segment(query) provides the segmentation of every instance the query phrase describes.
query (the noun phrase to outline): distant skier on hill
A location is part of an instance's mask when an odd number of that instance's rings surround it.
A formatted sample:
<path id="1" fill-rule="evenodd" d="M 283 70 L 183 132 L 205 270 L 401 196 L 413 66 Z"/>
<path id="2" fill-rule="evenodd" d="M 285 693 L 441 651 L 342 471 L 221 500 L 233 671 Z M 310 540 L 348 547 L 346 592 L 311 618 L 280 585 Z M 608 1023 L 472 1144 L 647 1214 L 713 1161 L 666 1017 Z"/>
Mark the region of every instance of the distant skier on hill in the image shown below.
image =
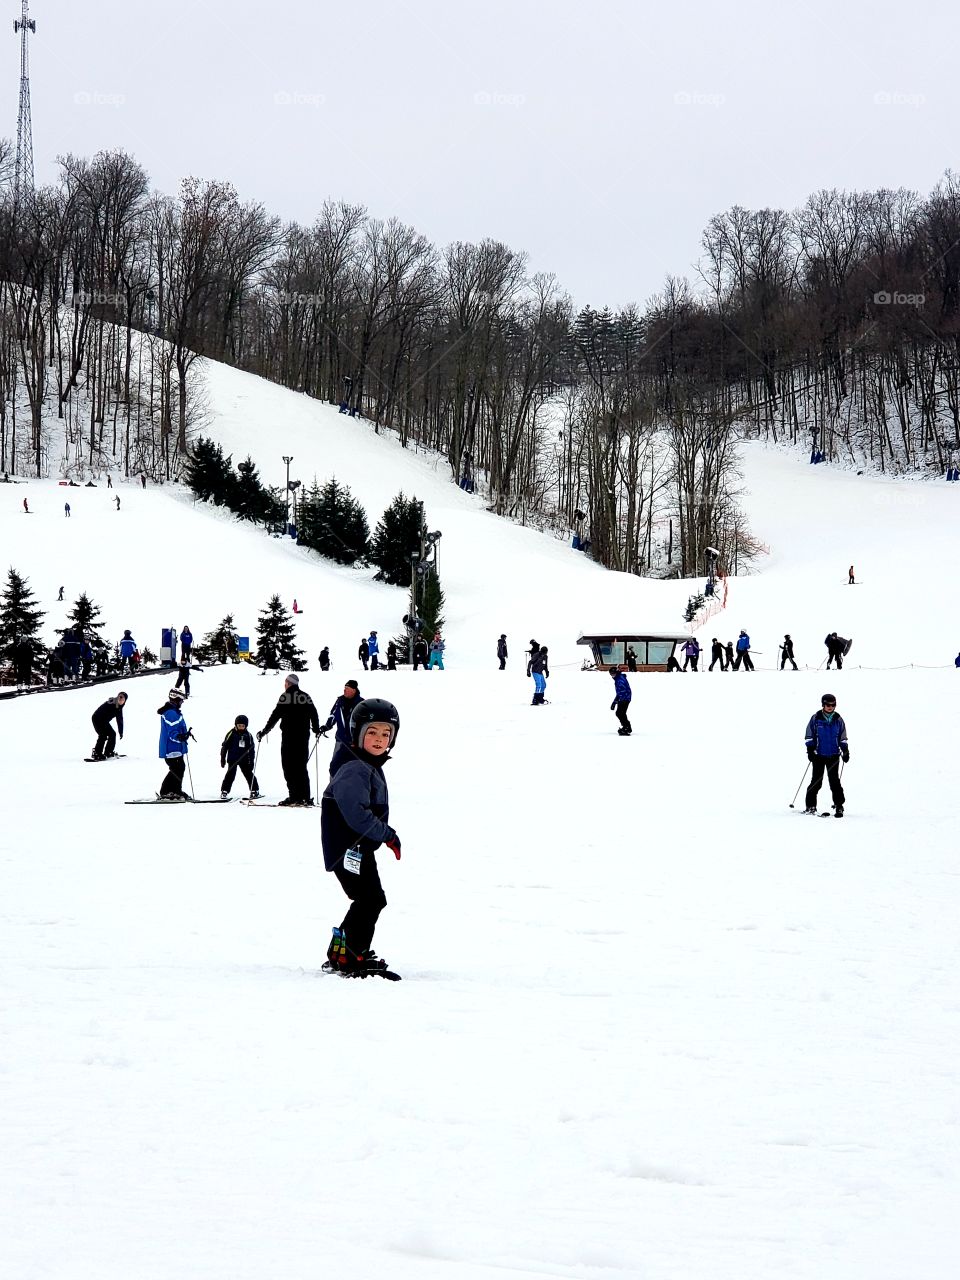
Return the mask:
<path id="1" fill-rule="evenodd" d="M 386 652 L 387 654 L 387 669 L 390 671 L 396 671 L 397 653 L 397 648 L 395 642 L 391 639 L 388 643 Z"/>
<path id="2" fill-rule="evenodd" d="M 540 646 L 536 641 L 532 639 L 530 656 L 527 666 L 527 674 L 534 679 L 535 689 L 531 705 L 544 705 L 545 699 L 546 681 L 549 677 L 548 660 L 548 651 L 546 646 Z"/>
<path id="3" fill-rule="evenodd" d="M 840 781 L 839 766 L 841 758 L 846 765 L 850 759 L 845 721 L 836 711 L 836 697 L 826 692 L 821 698 L 821 709 L 811 717 L 806 728 L 805 743 L 808 759 L 812 765 L 811 781 L 805 795 L 805 813 L 812 815 L 817 813 L 816 804 L 825 770 L 829 781 L 836 817 L 843 817 L 845 797 Z"/>
<path id="4" fill-rule="evenodd" d="M 628 671 L 632 673 L 637 673 L 637 655 L 635 650 L 632 646 L 628 646 L 626 653 Z"/>
<path id="5" fill-rule="evenodd" d="M 855 577 L 854 566 L 850 565 L 848 572 L 848 585 L 855 585 Z"/>
<path id="6" fill-rule="evenodd" d="M 325 645 L 318 655 L 318 660 L 321 670 L 325 672 L 329 670 L 331 663 L 330 664 L 329 648 Z"/>
<path id="7" fill-rule="evenodd" d="M 736 645 L 737 654 L 733 664 L 734 670 L 739 670 L 742 662 L 745 671 L 755 671 L 750 654 L 750 639 L 748 634 L 741 629 Z"/>
<path id="8" fill-rule="evenodd" d="M 358 648 L 358 657 L 362 664 L 365 671 L 369 670 L 369 648 L 367 638 L 363 637 Z"/>
<path id="9" fill-rule="evenodd" d="M 130 630 L 128 628 L 124 633 L 119 645 L 120 667 L 122 672 L 125 666 L 131 673 L 135 668 L 135 664 L 134 659 L 138 649 L 137 643 L 132 637 Z"/>
<path id="10" fill-rule="evenodd" d="M 181 663 L 190 663 L 193 644 L 193 638 L 192 633 L 188 625 L 184 625 L 179 637 L 181 646 Z"/>
<path id="11" fill-rule="evenodd" d="M 826 669 L 831 670 L 831 665 L 834 661 L 838 670 L 842 669 L 844 652 L 847 644 L 846 640 L 838 636 L 835 631 L 828 634 L 825 638 L 824 643 L 828 651 Z"/>
<path id="12" fill-rule="evenodd" d="M 711 642 L 711 661 L 707 670 L 711 672 L 719 661 L 721 671 L 726 670 L 725 652 L 723 644 L 715 636 Z"/>
<path id="13" fill-rule="evenodd" d="M 506 662 L 508 656 L 507 641 L 506 633 L 501 633 L 497 645 L 497 655 L 499 662 L 499 670 L 505 670 Z"/>
<path id="14" fill-rule="evenodd" d="M 695 672 L 697 672 L 700 653 L 700 646 L 698 642 L 695 638 L 691 638 L 683 645 L 684 661 L 682 670 L 685 671 L 690 667 Z"/>
<path id="15" fill-rule="evenodd" d="M 781 646 L 781 657 L 780 670 L 783 670 L 787 661 L 791 663 L 794 671 L 798 670 L 794 655 L 794 648 L 792 639 L 789 634 L 785 634 L 783 642 Z"/>
<path id="16" fill-rule="evenodd" d="M 620 665 L 616 665 L 610 668 L 610 673 L 615 683 L 615 696 L 610 708 L 615 712 L 620 724 L 618 731 L 619 736 L 628 736 L 633 732 L 627 714 L 632 697 L 632 693 L 627 676 Z"/>
<path id="17" fill-rule="evenodd" d="M 379 647 L 376 630 L 371 630 L 367 641 L 368 653 L 370 661 L 370 670 L 377 670 L 379 666 Z"/>
<path id="18" fill-rule="evenodd" d="M 730 670 L 734 668 L 735 660 L 733 642 L 729 641 L 725 644 L 726 666 L 726 670 Z"/>
<path id="19" fill-rule="evenodd" d="M 958 653 L 957 657 L 955 660 L 955 666 L 956 668 L 960 668 L 960 653 Z"/>
<path id="20" fill-rule="evenodd" d="M 422 636 L 418 636 L 414 642 L 413 649 L 413 670 L 416 671 L 420 667 L 425 671 L 427 667 L 429 654 L 427 642 Z"/>

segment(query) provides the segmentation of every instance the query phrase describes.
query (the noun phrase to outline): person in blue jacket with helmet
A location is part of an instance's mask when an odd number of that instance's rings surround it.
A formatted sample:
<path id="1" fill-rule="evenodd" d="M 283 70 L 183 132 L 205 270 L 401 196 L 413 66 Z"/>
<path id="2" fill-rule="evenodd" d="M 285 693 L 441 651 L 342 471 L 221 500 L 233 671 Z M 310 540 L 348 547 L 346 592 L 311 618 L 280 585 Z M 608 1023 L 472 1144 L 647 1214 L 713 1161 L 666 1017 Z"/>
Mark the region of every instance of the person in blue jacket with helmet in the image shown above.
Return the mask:
<path id="1" fill-rule="evenodd" d="M 353 758 L 351 743 L 350 718 L 354 709 L 363 699 L 356 680 L 347 680 L 344 686 L 343 694 L 338 697 L 331 708 L 327 721 L 319 730 L 319 735 L 325 737 L 331 728 L 336 727 L 336 746 L 329 765 L 329 772 L 331 779 L 338 772 L 339 768 Z"/>
<path id="2" fill-rule="evenodd" d="M 741 630 L 736 644 L 736 657 L 733 664 L 734 670 L 739 670 L 742 662 L 745 671 L 754 671 L 754 667 L 750 655 L 750 639 L 748 634 L 743 630 Z"/>
<path id="3" fill-rule="evenodd" d="M 170 688 L 166 702 L 157 712 L 161 719 L 159 746 L 159 756 L 167 763 L 167 772 L 162 782 L 159 795 L 162 800 L 185 801 L 191 798 L 184 792 L 182 784 L 185 772 L 190 731 L 182 714 L 182 694 L 177 688 Z"/>
<path id="4" fill-rule="evenodd" d="M 844 814 L 845 795 L 840 782 L 839 767 L 841 759 L 845 764 L 849 762 L 849 751 L 845 721 L 836 710 L 836 697 L 826 692 L 821 699 L 821 709 L 810 718 L 806 729 L 805 742 L 808 758 L 812 766 L 811 780 L 805 795 L 805 813 L 813 815 L 817 813 L 816 804 L 825 770 L 829 781 L 836 817 L 841 818 Z"/>
<path id="5" fill-rule="evenodd" d="M 124 631 L 123 636 L 119 644 L 119 653 L 121 665 L 121 672 L 125 668 L 132 672 L 134 669 L 134 657 L 138 649 L 137 642 L 132 638 L 131 631 L 128 629 Z"/>
<path id="6" fill-rule="evenodd" d="M 632 697 L 632 693 L 627 676 L 621 665 L 615 665 L 610 668 L 610 673 L 615 683 L 615 697 L 610 709 L 615 712 L 621 726 L 618 730 L 619 736 L 628 736 L 633 732 L 627 714 Z"/>

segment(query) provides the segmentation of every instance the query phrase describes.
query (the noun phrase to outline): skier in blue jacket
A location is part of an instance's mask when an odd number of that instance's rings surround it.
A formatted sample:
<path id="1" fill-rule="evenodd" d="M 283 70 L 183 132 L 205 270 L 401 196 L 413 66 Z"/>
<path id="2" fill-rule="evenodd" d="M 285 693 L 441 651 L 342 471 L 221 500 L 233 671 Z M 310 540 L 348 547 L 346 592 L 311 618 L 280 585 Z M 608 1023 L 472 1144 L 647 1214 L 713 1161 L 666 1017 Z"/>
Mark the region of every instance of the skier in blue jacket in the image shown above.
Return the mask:
<path id="1" fill-rule="evenodd" d="M 353 710 L 363 700 L 356 680 L 349 680 L 344 685 L 343 694 L 338 697 L 331 708 L 327 721 L 320 729 L 320 735 L 325 737 L 331 728 L 336 726 L 336 747 L 330 761 L 329 770 L 331 779 L 346 762 L 353 758 L 351 743 L 350 718 Z"/>
<path id="2" fill-rule="evenodd" d="M 159 795 L 161 799 L 185 801 L 189 799 L 182 786 L 185 770 L 190 731 L 182 714 L 182 694 L 177 688 L 170 688 L 167 701 L 158 711 L 161 721 L 159 748 L 159 756 L 165 760 L 168 770 L 162 782 Z"/>
<path id="3" fill-rule="evenodd" d="M 736 656 L 733 666 L 734 670 L 739 670 L 742 663 L 745 670 L 750 671 L 754 671 L 754 667 L 750 655 L 750 639 L 748 634 L 743 630 L 741 630 L 736 644 Z"/>
<path id="4" fill-rule="evenodd" d="M 130 630 L 128 629 L 124 631 L 123 636 L 119 644 L 119 654 L 121 662 L 120 668 L 122 672 L 125 667 L 132 672 L 134 669 L 134 656 L 137 652 L 138 648 L 137 643 L 132 637 Z"/>
<path id="5" fill-rule="evenodd" d="M 628 736 L 633 732 L 627 714 L 632 697 L 632 693 L 627 676 L 621 666 L 612 666 L 609 671 L 615 682 L 615 697 L 610 709 L 616 712 L 621 727 L 617 730 L 620 736 Z"/>
<path id="6" fill-rule="evenodd" d="M 368 653 L 370 661 L 370 670 L 377 670 L 379 666 L 379 646 L 376 631 L 371 631 L 367 641 Z"/>
<path id="7" fill-rule="evenodd" d="M 841 758 L 845 764 L 849 762 L 849 751 L 845 721 L 836 711 L 836 697 L 826 692 L 821 699 L 821 709 L 810 718 L 806 729 L 805 742 L 808 758 L 812 766 L 811 781 L 807 789 L 805 799 L 805 813 L 813 815 L 817 813 L 816 804 L 825 770 L 829 781 L 836 817 L 843 817 L 845 798 L 839 775 L 839 767 Z"/>

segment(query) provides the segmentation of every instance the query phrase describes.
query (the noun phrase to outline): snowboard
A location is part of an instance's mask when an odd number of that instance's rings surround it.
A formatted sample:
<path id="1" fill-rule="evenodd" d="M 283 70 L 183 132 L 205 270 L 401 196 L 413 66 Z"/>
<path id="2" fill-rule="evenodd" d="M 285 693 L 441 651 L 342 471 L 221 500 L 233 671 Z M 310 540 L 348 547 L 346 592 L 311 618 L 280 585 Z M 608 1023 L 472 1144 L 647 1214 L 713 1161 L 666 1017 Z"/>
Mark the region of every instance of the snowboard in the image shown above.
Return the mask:
<path id="1" fill-rule="evenodd" d="M 114 753 L 113 755 L 98 758 L 94 757 L 90 757 L 84 758 L 85 762 L 90 762 L 94 763 L 105 762 L 109 760 L 126 758 L 125 754 L 121 753 Z"/>

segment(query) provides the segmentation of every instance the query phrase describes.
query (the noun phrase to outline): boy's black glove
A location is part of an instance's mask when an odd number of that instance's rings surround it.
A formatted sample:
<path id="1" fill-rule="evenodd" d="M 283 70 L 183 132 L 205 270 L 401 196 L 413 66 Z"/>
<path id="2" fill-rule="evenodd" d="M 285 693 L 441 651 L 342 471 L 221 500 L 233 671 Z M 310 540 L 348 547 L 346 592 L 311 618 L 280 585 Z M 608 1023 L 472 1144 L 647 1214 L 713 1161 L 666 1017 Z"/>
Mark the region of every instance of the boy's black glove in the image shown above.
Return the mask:
<path id="1" fill-rule="evenodd" d="M 615 699 L 611 704 L 610 709 L 611 711 L 615 711 L 617 705 L 617 701 Z"/>
<path id="2" fill-rule="evenodd" d="M 849 763 L 850 755 L 848 747 L 843 747 L 841 751 L 841 756 L 844 764 Z"/>
<path id="3" fill-rule="evenodd" d="M 326 737 L 329 731 L 329 726 L 324 725 L 318 731 L 318 736 Z"/>
<path id="4" fill-rule="evenodd" d="M 807 747 L 807 757 L 809 762 L 813 763 L 816 759 L 816 752 L 814 747 L 811 745 Z"/>
<path id="5" fill-rule="evenodd" d="M 261 741 L 264 736 L 264 732 L 261 730 L 256 733 L 256 738 L 258 742 Z"/>

